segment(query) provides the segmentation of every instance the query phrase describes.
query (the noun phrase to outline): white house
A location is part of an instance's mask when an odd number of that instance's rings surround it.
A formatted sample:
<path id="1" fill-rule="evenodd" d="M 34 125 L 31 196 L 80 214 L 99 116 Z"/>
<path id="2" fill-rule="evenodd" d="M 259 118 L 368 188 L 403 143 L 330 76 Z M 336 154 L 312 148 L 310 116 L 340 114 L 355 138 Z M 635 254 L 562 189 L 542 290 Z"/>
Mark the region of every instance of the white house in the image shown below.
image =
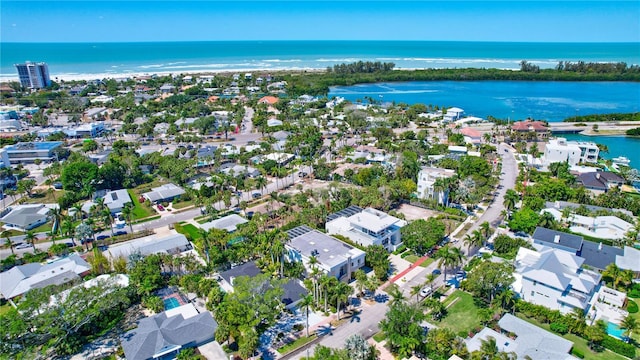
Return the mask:
<path id="1" fill-rule="evenodd" d="M 32 289 L 41 288 L 51 285 L 59 285 L 79 279 L 89 273 L 91 269 L 90 265 L 78 255 L 74 254 L 67 257 L 52 261 L 46 264 L 32 263 L 13 267 L 10 270 L 0 273 L 0 294 L 5 299 L 9 300 L 26 293 Z"/>
<path id="2" fill-rule="evenodd" d="M 105 192 L 102 196 L 96 196 L 96 198 L 101 197 L 104 199 L 104 205 L 110 210 L 111 214 L 115 214 L 122 211 L 126 203 L 132 203 L 132 201 L 127 190 L 125 189 L 121 189 L 119 190 L 109 191 Z M 87 201 L 82 207 L 83 212 L 88 213 L 90 212 L 92 206 L 98 204 L 94 201 Z"/>
<path id="3" fill-rule="evenodd" d="M 455 121 L 461 119 L 463 114 L 464 114 L 464 110 L 456 107 L 454 107 L 447 109 L 447 110 L 443 117 L 443 122 L 450 122 Z"/>
<path id="4" fill-rule="evenodd" d="M 541 214 L 550 213 L 558 221 L 565 221 L 569 223 L 571 232 L 596 238 L 610 240 L 623 239 L 629 231 L 633 229 L 633 225 L 615 216 L 600 216 L 592 217 L 575 214 L 571 214 L 568 218 L 564 219 L 562 212 L 554 208 L 548 208 L 541 210 Z"/>
<path id="5" fill-rule="evenodd" d="M 351 279 L 354 272 L 364 266 L 365 262 L 365 252 L 349 245 L 335 238 L 318 231 L 305 226 L 300 226 L 288 231 L 289 241 L 285 245 L 288 252 L 289 261 L 301 261 L 310 274 L 315 266 L 329 276 L 333 276 L 342 281 L 347 281 Z M 317 262 L 316 264 L 310 264 L 310 260 L 313 256 Z"/>
<path id="6" fill-rule="evenodd" d="M 520 248 L 516 256 L 513 289 L 523 300 L 534 304 L 541 305 L 553 310 L 557 310 L 565 314 L 570 312 L 575 308 L 587 311 L 593 296 L 599 289 L 601 275 L 595 272 L 581 268 L 584 259 L 569 252 L 540 245 L 540 251 L 531 250 L 524 248 Z"/>
<path id="7" fill-rule="evenodd" d="M 362 246 L 379 245 L 383 246 L 389 251 L 395 251 L 402 243 L 400 229 L 407 224 L 407 222 L 372 208 L 362 209 L 356 206 L 352 206 L 328 216 L 325 228 L 328 234 L 339 234 Z"/>
<path id="8" fill-rule="evenodd" d="M 574 166 L 581 162 L 590 163 L 596 163 L 598 159 L 599 149 L 595 143 L 589 142 L 582 142 L 568 141 L 564 138 L 550 139 L 545 146 L 544 157 L 544 163 L 548 165 L 555 162 L 568 162 L 570 166 Z"/>
<path id="9" fill-rule="evenodd" d="M 418 175 L 417 190 L 417 196 L 421 199 L 435 199 L 439 204 L 443 204 L 447 203 L 449 193 L 448 189 L 435 189 L 434 186 L 438 179 L 449 178 L 455 175 L 455 170 L 429 167 L 423 167 Z"/>
<path id="10" fill-rule="evenodd" d="M 152 191 L 142 194 L 142 196 L 151 202 L 155 203 L 163 201 L 170 201 L 179 196 L 185 193 L 185 190 L 178 186 L 171 183 L 169 183 L 152 189 Z"/>
<path id="11" fill-rule="evenodd" d="M 53 208 L 57 208 L 57 204 L 27 204 L 23 205 L 19 205 L 12 207 L 10 212 L 1 218 L 0 221 L 4 223 L 3 227 L 7 230 L 15 230 L 25 232 L 41 225 L 47 222 L 49 218 L 49 211 Z"/>

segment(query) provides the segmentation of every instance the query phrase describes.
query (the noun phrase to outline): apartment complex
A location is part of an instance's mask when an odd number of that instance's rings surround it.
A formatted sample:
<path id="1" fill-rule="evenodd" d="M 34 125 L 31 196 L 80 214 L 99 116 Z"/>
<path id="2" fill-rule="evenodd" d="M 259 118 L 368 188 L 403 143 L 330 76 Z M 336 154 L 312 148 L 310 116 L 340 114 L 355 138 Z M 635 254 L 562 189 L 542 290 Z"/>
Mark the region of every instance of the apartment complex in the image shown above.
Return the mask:
<path id="1" fill-rule="evenodd" d="M 51 85 L 51 82 L 49 74 L 48 65 L 43 62 L 37 63 L 27 62 L 23 64 L 15 64 L 22 87 L 32 89 L 40 89 Z"/>

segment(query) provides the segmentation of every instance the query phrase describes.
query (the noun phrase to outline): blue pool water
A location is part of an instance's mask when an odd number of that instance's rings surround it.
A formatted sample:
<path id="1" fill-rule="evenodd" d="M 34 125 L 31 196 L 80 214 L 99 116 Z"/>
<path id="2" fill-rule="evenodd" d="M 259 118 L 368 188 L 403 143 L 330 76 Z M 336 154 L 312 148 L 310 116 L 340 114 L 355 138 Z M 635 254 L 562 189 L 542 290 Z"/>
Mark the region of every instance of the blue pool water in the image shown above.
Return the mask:
<path id="1" fill-rule="evenodd" d="M 607 329 L 607 333 L 612 336 L 619 339 L 621 339 L 625 336 L 623 336 L 624 330 L 614 323 L 608 322 Z"/>
<path id="2" fill-rule="evenodd" d="M 175 298 L 174 297 L 170 297 L 163 300 L 164 304 L 165 310 L 169 310 L 180 306 L 180 305 L 179 301 Z"/>

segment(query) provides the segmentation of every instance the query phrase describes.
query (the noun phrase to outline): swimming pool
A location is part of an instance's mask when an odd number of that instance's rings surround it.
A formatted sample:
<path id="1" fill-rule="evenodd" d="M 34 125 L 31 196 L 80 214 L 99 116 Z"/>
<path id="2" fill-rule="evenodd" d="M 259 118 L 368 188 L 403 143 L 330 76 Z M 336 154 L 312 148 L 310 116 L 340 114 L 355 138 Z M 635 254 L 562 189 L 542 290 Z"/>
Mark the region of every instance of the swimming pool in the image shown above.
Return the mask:
<path id="1" fill-rule="evenodd" d="M 619 339 L 623 339 L 624 337 L 624 330 L 620 328 L 617 324 L 609 322 L 608 321 L 607 329 L 607 333 L 611 336 Z"/>
<path id="2" fill-rule="evenodd" d="M 163 300 L 164 304 L 165 310 L 169 310 L 180 306 L 179 300 L 173 297 L 168 297 L 170 298 L 166 298 Z"/>

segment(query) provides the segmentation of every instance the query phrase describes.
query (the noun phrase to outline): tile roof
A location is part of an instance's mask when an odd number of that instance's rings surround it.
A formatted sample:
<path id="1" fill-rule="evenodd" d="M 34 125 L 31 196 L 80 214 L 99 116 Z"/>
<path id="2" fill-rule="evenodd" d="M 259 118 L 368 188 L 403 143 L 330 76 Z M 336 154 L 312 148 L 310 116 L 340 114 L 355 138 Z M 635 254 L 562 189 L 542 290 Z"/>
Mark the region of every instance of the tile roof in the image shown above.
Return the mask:
<path id="1" fill-rule="evenodd" d="M 547 131 L 548 129 L 544 122 L 540 121 L 535 121 L 527 120 L 525 121 L 521 121 L 513 123 L 512 128 L 512 130 L 519 131 Z"/>

